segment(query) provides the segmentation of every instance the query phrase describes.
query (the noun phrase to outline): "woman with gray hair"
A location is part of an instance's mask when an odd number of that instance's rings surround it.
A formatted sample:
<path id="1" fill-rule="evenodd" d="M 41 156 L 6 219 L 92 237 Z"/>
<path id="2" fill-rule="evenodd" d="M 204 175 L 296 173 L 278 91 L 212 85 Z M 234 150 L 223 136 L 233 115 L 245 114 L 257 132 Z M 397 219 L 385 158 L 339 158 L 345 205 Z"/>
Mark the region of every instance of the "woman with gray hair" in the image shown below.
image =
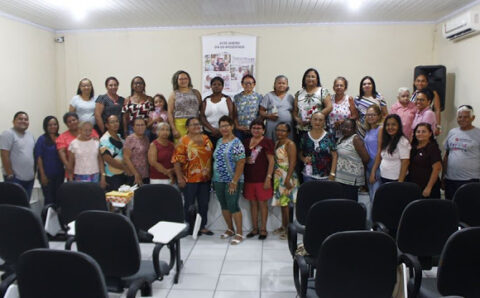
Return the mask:
<path id="1" fill-rule="evenodd" d="M 266 121 L 266 127 L 265 136 L 270 139 L 276 141 L 275 127 L 282 122 L 287 123 L 292 127 L 292 115 L 294 102 L 294 98 L 292 95 L 287 93 L 289 89 L 287 76 L 279 75 L 275 79 L 273 89 L 275 89 L 264 96 L 260 104 L 260 114 Z M 288 138 L 293 140 L 293 131 L 290 131 Z"/>
<path id="2" fill-rule="evenodd" d="M 412 126 L 417 110 L 416 104 L 410 101 L 410 90 L 406 87 L 401 87 L 398 89 L 398 93 L 397 97 L 398 101 L 392 106 L 390 110 L 390 114 L 397 114 L 401 118 L 403 131 L 404 135 L 410 140 L 412 139 L 412 135 L 413 131 Z"/>
<path id="3" fill-rule="evenodd" d="M 159 122 L 157 126 L 156 134 L 158 137 L 150 144 L 148 152 L 148 162 L 150 166 L 150 184 L 173 184 L 175 181 L 174 168 L 171 161 L 174 150 L 174 144 L 169 140 L 170 134 L 170 125 L 165 122 Z"/>

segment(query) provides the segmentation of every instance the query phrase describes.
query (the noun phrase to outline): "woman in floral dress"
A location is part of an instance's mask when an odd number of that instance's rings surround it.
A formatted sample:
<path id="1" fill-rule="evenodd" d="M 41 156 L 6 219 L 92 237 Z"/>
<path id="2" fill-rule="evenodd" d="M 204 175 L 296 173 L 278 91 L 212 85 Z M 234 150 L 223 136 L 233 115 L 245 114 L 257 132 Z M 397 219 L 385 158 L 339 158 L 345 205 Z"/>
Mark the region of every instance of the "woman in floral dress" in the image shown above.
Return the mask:
<path id="1" fill-rule="evenodd" d="M 274 196 L 272 202 L 272 206 L 280 206 L 282 210 L 282 226 L 272 233 L 280 235 L 280 239 L 285 240 L 287 237 L 287 226 L 289 222 L 289 211 L 288 207 L 290 202 L 295 203 L 298 186 L 299 184 L 295 173 L 296 157 L 296 144 L 288 138 L 291 128 L 289 124 L 281 122 L 276 127 L 276 131 L 277 141 L 275 147 L 275 159 L 274 182 Z"/>

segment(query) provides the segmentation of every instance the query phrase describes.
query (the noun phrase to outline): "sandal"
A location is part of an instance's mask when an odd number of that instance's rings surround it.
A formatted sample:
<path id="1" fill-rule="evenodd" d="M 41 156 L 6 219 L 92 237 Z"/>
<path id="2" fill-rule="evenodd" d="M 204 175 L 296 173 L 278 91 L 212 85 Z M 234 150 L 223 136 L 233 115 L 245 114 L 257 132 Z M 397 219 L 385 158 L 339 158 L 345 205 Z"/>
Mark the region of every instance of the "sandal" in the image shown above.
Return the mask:
<path id="1" fill-rule="evenodd" d="M 246 237 L 249 238 L 250 238 L 254 237 L 258 235 L 258 229 L 254 229 L 249 233 L 248 233 Z"/>
<path id="2" fill-rule="evenodd" d="M 275 235 L 279 235 L 286 232 L 285 231 L 285 230 L 283 226 L 273 231 L 274 236 Z"/>
<path id="3" fill-rule="evenodd" d="M 260 230 L 260 233 L 258 239 L 260 240 L 264 240 L 266 239 L 268 234 L 266 230 Z"/>
<path id="4" fill-rule="evenodd" d="M 235 235 L 234 231 L 230 230 L 232 229 L 228 229 L 219 237 L 222 239 L 227 239 Z"/>
<path id="5" fill-rule="evenodd" d="M 280 234 L 279 237 L 280 240 L 287 240 L 287 234 L 288 233 L 284 232 Z"/>
<path id="6" fill-rule="evenodd" d="M 232 240 L 230 244 L 233 245 L 237 245 L 241 243 L 243 241 L 244 237 L 244 236 L 239 234 L 235 234 L 233 239 Z"/>

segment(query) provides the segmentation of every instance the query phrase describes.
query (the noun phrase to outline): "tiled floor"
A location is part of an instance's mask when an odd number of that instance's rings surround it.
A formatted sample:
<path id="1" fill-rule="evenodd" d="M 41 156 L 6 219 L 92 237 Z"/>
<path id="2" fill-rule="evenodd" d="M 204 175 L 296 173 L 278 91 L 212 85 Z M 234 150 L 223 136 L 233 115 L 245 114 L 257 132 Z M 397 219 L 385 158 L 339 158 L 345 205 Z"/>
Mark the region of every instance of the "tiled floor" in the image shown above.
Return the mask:
<path id="1" fill-rule="evenodd" d="M 292 259 L 289 253 L 287 242 L 271 234 L 263 242 L 256 238 L 247 239 L 239 245 L 230 245 L 228 240 L 219 239 L 220 231 L 215 231 L 215 236 L 200 236 L 196 241 L 190 236 L 181 240 L 182 258 L 184 262 L 184 267 L 178 284 L 173 285 L 173 272 L 162 281 L 153 282 L 153 297 L 175 297 L 204 298 L 202 297 L 227 298 L 245 297 L 260 298 L 270 297 L 280 298 L 287 297 L 292 298 L 296 296 L 292 274 Z M 153 245 L 147 244 L 141 244 L 141 250 L 144 259 L 150 259 Z M 63 243 L 51 242 L 51 248 L 63 249 Z M 161 251 L 162 260 L 168 260 L 168 251 Z M 125 297 L 125 294 L 111 294 L 110 297 Z"/>

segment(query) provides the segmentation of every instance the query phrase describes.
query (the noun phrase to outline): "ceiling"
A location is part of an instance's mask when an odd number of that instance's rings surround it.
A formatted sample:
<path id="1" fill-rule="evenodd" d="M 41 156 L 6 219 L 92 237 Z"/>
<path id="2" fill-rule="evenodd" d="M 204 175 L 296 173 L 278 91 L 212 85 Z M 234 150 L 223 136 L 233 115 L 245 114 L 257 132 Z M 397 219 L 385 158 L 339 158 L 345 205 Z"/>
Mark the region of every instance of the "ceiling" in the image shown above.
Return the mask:
<path id="1" fill-rule="evenodd" d="M 458 11 L 479 3 L 479 0 L 0 0 L 0 12 L 9 17 L 17 18 L 56 31 L 133 28 L 217 26 L 235 26 L 288 24 L 327 23 L 418 22 L 437 22 Z M 359 6 L 356 10 L 355 5 Z"/>

